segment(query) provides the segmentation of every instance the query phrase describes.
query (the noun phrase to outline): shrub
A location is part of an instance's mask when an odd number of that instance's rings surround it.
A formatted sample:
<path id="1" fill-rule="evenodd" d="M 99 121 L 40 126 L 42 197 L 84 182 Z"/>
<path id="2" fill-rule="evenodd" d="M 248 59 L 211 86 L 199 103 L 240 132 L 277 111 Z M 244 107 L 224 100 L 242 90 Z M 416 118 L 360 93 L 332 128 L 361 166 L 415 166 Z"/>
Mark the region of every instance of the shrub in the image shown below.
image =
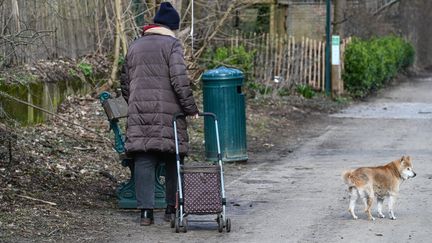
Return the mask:
<path id="1" fill-rule="evenodd" d="M 256 93 L 263 93 L 265 89 L 262 84 L 254 82 L 253 72 L 254 58 L 256 51 L 247 51 L 243 45 L 240 46 L 232 48 L 223 47 L 219 47 L 214 50 L 209 49 L 204 56 L 203 63 L 206 69 L 211 69 L 216 68 L 220 66 L 225 66 L 241 70 L 244 74 L 245 78 L 245 82 L 248 92 L 251 96 L 255 96 Z"/>
<path id="2" fill-rule="evenodd" d="M 299 86 L 298 84 L 296 89 L 298 93 L 302 96 L 307 99 L 310 99 L 314 97 L 315 96 L 315 92 L 314 91 L 309 85 L 305 84 L 300 84 Z"/>
<path id="3" fill-rule="evenodd" d="M 366 40 L 354 39 L 347 47 L 345 54 L 345 59 L 344 63 L 345 69 L 343 74 L 343 78 L 345 82 L 346 88 L 354 97 L 364 97 L 373 90 L 378 89 L 389 80 L 395 77 L 399 71 L 408 67 L 413 64 L 414 58 L 414 49 L 412 45 L 399 37 L 391 36 L 376 38 Z"/>
<path id="4" fill-rule="evenodd" d="M 80 69 L 82 73 L 83 73 L 85 77 L 89 77 L 93 75 L 93 69 L 91 65 L 91 64 L 86 63 L 84 62 L 80 62 L 78 65 L 79 71 Z"/>
<path id="5" fill-rule="evenodd" d="M 371 58 L 369 53 L 369 49 L 366 44 L 367 43 L 355 38 L 347 47 L 345 52 L 344 71 L 343 78 L 347 89 L 352 95 L 357 96 L 361 96 L 365 93 L 372 87 L 373 79 L 373 72 L 370 67 L 371 67 Z M 371 70 L 367 72 L 363 70 Z"/>
<path id="6" fill-rule="evenodd" d="M 407 42 L 404 46 L 404 57 L 405 57 L 402 63 L 402 68 L 405 69 L 414 64 L 415 54 L 415 50 L 413 45 Z"/>
<path id="7" fill-rule="evenodd" d="M 239 47 L 230 48 L 224 47 L 219 47 L 214 51 L 208 51 L 205 56 L 205 62 L 206 68 L 211 69 L 221 66 L 226 66 L 239 69 L 244 72 L 246 77 L 250 78 L 252 71 L 255 51 L 247 51 L 244 46 L 240 45 Z"/>

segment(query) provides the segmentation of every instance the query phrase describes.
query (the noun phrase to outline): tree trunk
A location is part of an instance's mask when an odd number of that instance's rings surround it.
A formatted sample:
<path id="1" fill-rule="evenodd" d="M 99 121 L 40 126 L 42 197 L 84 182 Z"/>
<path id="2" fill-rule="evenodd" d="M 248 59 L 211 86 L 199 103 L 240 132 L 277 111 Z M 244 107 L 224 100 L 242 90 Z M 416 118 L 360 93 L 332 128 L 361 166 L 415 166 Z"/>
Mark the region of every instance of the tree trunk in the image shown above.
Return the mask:
<path id="1" fill-rule="evenodd" d="M 11 15 L 15 25 L 15 32 L 18 33 L 21 31 L 20 29 L 19 10 L 18 1 L 16 0 L 12 0 L 12 8 Z"/>
<path id="2" fill-rule="evenodd" d="M 343 28 L 345 20 L 345 15 L 347 0 L 334 0 L 333 3 L 334 9 L 333 28 L 333 33 L 340 36 L 342 40 L 343 36 Z"/>
<path id="3" fill-rule="evenodd" d="M 121 2 L 119 0 L 120 4 L 116 10 L 117 11 L 116 15 L 119 14 L 117 18 L 116 16 L 116 20 L 119 22 L 119 33 L 122 45 L 122 51 L 123 57 L 125 57 L 127 53 L 128 44 L 125 32 L 125 18 L 120 18 L 123 16 L 123 12 Z"/>
<path id="4" fill-rule="evenodd" d="M 111 87 L 113 86 L 115 81 L 117 80 L 118 64 L 120 52 L 121 24 L 121 19 L 120 21 L 121 15 L 121 0 L 115 0 L 114 10 L 115 14 L 115 21 L 116 25 L 115 32 L 114 56 L 114 59 L 112 68 L 111 77 L 108 83 L 108 86 Z"/>
<path id="5" fill-rule="evenodd" d="M 270 6 L 270 24 L 269 28 L 270 28 L 269 32 L 271 37 L 273 38 L 275 36 L 276 32 L 276 4 L 274 3 L 273 2 Z"/>

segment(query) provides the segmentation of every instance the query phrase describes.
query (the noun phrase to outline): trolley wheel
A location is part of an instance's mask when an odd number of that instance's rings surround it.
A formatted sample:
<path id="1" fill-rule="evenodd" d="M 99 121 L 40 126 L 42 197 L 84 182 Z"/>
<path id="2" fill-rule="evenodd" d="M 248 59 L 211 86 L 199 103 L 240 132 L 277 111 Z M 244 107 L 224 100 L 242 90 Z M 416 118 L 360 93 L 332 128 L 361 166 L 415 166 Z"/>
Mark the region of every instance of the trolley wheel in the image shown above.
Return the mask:
<path id="1" fill-rule="evenodd" d="M 231 230 L 231 222 L 230 218 L 227 218 L 226 221 L 226 226 L 225 224 L 226 230 L 226 232 L 230 232 Z"/>
<path id="2" fill-rule="evenodd" d="M 219 233 L 222 233 L 223 231 L 224 226 L 223 223 L 222 215 L 218 215 L 218 221 L 217 219 L 218 225 L 218 229 Z"/>
<path id="3" fill-rule="evenodd" d="M 188 222 L 186 218 L 183 218 L 182 223 L 182 232 L 185 233 L 187 232 L 188 226 Z"/>

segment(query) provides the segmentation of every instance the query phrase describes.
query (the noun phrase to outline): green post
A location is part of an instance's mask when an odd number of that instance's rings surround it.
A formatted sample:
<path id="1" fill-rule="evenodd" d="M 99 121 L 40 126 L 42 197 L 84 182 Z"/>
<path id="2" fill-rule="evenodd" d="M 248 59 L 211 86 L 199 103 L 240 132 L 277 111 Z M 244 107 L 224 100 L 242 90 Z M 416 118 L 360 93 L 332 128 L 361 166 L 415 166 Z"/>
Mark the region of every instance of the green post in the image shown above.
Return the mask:
<path id="1" fill-rule="evenodd" d="M 326 0 L 326 36 L 325 57 L 325 90 L 327 95 L 331 95 L 331 66 L 330 57 L 331 27 L 331 0 Z"/>

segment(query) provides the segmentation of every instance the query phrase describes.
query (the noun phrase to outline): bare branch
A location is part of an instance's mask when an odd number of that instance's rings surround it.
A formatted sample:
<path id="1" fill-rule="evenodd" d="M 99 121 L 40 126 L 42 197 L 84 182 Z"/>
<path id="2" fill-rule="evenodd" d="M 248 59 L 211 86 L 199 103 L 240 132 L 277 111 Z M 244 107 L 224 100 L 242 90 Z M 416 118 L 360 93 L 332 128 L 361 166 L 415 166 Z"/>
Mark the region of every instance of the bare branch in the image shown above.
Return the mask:
<path id="1" fill-rule="evenodd" d="M 238 0 L 234 1 L 233 1 L 226 11 L 225 13 L 216 26 L 214 31 L 207 37 L 205 38 L 206 40 L 201 48 L 194 54 L 194 59 L 199 58 L 208 45 L 208 44 L 215 36 L 223 25 L 234 9 L 238 1 Z"/>

